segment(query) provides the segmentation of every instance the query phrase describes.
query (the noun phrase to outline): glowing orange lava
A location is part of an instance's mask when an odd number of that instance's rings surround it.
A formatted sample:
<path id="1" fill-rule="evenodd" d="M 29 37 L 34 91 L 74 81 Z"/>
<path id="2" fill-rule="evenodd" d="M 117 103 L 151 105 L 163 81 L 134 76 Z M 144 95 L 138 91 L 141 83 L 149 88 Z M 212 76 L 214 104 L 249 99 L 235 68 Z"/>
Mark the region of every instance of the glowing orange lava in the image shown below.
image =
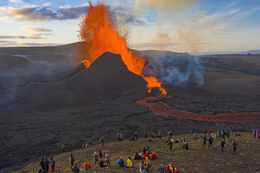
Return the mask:
<path id="1" fill-rule="evenodd" d="M 82 42 L 77 44 L 77 57 L 78 61 L 77 65 L 80 63 L 84 63 L 85 67 L 87 68 L 101 55 L 106 52 L 110 52 L 116 54 L 120 54 L 123 61 L 127 67 L 129 71 L 141 76 L 147 81 L 147 85 L 148 91 L 155 87 L 159 87 L 162 91 L 162 97 L 165 97 L 167 95 L 166 90 L 161 87 L 161 83 L 156 81 L 158 80 L 154 77 L 145 77 L 141 74 L 145 65 L 146 59 L 133 55 L 127 47 L 126 36 L 119 36 L 117 25 L 113 22 L 110 11 L 108 9 L 104 4 L 98 2 L 96 6 L 94 6 L 90 3 L 89 9 L 85 15 L 83 16 L 80 24 L 79 37 Z"/>
<path id="2" fill-rule="evenodd" d="M 177 110 L 171 107 L 167 104 L 162 102 L 158 102 L 154 103 L 148 101 L 149 98 L 146 99 L 137 101 L 136 104 L 143 106 L 149 106 L 150 110 L 159 115 L 162 115 L 166 117 L 173 117 L 180 118 L 197 120 L 201 121 L 220 122 L 227 122 L 246 123 L 260 123 L 260 113 L 258 112 L 251 112 L 231 113 L 225 113 L 211 116 L 199 114 L 199 113 L 188 112 L 188 111 Z"/>
<path id="3" fill-rule="evenodd" d="M 76 64 L 84 63 L 85 67 L 87 68 L 99 57 L 106 52 L 111 52 L 116 54 L 120 54 L 123 61 L 129 70 L 134 73 L 143 77 L 147 82 L 148 93 L 149 91 L 150 93 L 152 88 L 157 87 L 161 89 L 162 93 L 160 97 L 164 98 L 168 95 L 165 89 L 161 87 L 161 83 L 157 81 L 156 77 L 145 77 L 141 74 L 146 62 L 145 58 L 143 58 L 133 55 L 131 51 L 127 47 L 126 36 L 119 36 L 117 25 L 113 21 L 110 12 L 107 7 L 103 4 L 98 2 L 96 6 L 94 6 L 89 2 L 90 6 L 87 12 L 82 18 L 80 25 L 79 36 L 81 43 L 77 43 L 77 57 L 78 61 Z M 144 100 L 140 100 L 135 103 L 143 106 L 148 106 L 154 113 L 168 117 L 173 117 L 198 120 L 203 121 L 226 122 L 254 123 L 260 123 L 260 113 L 231 113 L 221 114 L 213 116 L 207 116 L 196 113 L 185 111 L 176 110 L 172 108 L 165 103 L 161 102 L 148 102 L 153 97 L 149 97 Z"/>

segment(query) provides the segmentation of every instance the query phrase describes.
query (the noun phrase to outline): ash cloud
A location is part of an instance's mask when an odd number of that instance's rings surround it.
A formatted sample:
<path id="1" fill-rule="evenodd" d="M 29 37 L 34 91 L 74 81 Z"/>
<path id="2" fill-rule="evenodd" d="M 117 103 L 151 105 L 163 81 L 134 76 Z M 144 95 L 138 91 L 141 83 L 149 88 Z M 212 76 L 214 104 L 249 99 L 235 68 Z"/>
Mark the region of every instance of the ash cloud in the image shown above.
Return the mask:
<path id="1" fill-rule="evenodd" d="M 170 84 L 180 86 L 187 86 L 192 79 L 195 82 L 199 85 L 203 85 L 204 83 L 204 70 L 202 66 L 201 65 L 201 61 L 200 57 L 196 56 L 191 56 L 187 53 L 161 52 L 163 51 L 150 51 L 148 55 L 148 56 L 143 55 L 147 59 L 147 63 L 142 73 L 146 76 L 154 76 L 161 82 L 166 84 Z"/>

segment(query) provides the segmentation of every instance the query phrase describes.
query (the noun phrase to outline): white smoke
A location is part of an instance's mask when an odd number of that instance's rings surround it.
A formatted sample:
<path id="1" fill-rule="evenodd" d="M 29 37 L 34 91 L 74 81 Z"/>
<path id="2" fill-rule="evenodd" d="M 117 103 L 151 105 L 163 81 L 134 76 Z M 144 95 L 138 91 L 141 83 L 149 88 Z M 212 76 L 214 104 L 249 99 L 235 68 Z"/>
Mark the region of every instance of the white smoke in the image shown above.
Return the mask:
<path id="1" fill-rule="evenodd" d="M 143 74 L 146 76 L 153 76 L 157 78 L 160 82 L 167 84 L 171 84 L 179 86 L 187 86 L 191 80 L 191 78 L 193 78 L 192 80 L 194 81 L 199 85 L 203 85 L 204 83 L 204 70 L 202 66 L 201 65 L 201 61 L 200 57 L 196 56 L 190 56 L 189 54 L 185 53 L 164 52 L 160 51 L 146 51 L 148 52 L 143 52 L 143 56 L 147 59 L 147 63 L 145 69 L 144 67 Z"/>

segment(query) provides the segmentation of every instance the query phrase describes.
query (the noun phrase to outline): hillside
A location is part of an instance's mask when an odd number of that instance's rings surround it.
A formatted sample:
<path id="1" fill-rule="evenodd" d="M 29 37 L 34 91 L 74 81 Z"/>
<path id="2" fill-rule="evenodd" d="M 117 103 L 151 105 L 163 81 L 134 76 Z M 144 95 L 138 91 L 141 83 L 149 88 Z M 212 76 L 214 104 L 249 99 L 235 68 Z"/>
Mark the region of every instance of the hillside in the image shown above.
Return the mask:
<path id="1" fill-rule="evenodd" d="M 162 164 L 165 168 L 167 164 L 172 163 L 181 173 L 200 172 L 211 172 L 215 173 L 228 172 L 238 173 L 243 172 L 255 172 L 259 171 L 260 157 L 260 147 L 259 149 L 260 140 L 257 141 L 253 138 L 252 133 L 241 133 L 241 136 L 232 136 L 225 147 L 223 154 L 220 150 L 220 140 L 214 139 L 213 150 L 206 149 L 202 149 L 201 140 L 194 141 L 192 136 L 189 134 L 173 136 L 176 139 L 182 139 L 184 136 L 189 145 L 190 150 L 182 150 L 181 147 L 184 143 L 174 143 L 173 148 L 174 154 L 169 156 L 166 142 L 167 138 L 163 137 L 160 141 L 157 137 L 153 142 L 149 142 L 148 139 L 138 139 L 138 141 L 133 141 L 125 140 L 121 142 L 113 142 L 105 144 L 105 150 L 110 151 L 111 167 L 109 168 L 104 168 L 100 169 L 97 165 L 94 165 L 93 153 L 101 148 L 101 144 L 88 147 L 90 148 L 75 150 L 70 152 L 66 152 L 54 157 L 56 164 L 56 173 L 70 173 L 69 153 L 73 153 L 76 162 L 80 169 L 83 168 L 84 161 L 89 161 L 92 167 L 90 172 L 137 172 L 137 170 L 141 161 L 134 160 L 134 167 L 130 169 L 119 168 L 116 164 L 119 157 L 123 156 L 124 160 L 131 156 L 133 158 L 134 152 L 142 152 L 143 147 L 148 147 L 157 154 L 158 158 L 155 160 L 151 160 L 152 167 L 150 172 L 158 172 L 159 165 Z M 35 173 L 41 168 L 38 162 L 27 165 L 24 169 L 13 172 L 15 173 Z M 233 154 L 231 141 L 236 139 L 239 144 L 235 153 Z"/>

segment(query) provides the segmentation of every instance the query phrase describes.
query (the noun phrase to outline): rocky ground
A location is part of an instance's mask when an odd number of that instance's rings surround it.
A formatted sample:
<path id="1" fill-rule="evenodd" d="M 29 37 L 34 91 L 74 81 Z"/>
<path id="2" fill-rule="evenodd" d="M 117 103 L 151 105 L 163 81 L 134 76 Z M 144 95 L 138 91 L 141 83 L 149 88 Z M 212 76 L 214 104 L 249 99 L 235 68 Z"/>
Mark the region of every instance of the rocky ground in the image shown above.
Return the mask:
<path id="1" fill-rule="evenodd" d="M 85 172 L 130 172 L 137 172 L 141 161 L 134 161 L 134 167 L 130 169 L 119 168 L 116 163 L 119 157 L 123 156 L 125 162 L 128 157 L 133 157 L 135 152 L 142 152 L 142 148 L 149 146 L 151 150 L 157 154 L 158 158 L 155 160 L 151 160 L 151 172 L 158 172 L 158 169 L 161 163 L 164 168 L 171 162 L 181 173 L 199 172 L 198 173 L 206 172 L 223 173 L 227 172 L 234 173 L 239 173 L 250 172 L 255 173 L 259 172 L 260 156 L 260 150 L 258 146 L 260 143 L 260 139 L 254 139 L 252 133 L 241 133 L 241 136 L 231 136 L 229 140 L 226 140 L 227 143 L 224 149 L 224 152 L 221 152 L 220 141 L 222 141 L 215 138 L 214 139 L 213 149 L 202 149 L 202 142 L 199 140 L 193 140 L 193 136 L 189 134 L 179 135 L 173 137 L 181 140 L 184 136 L 189 145 L 190 150 L 181 150 L 183 143 L 174 143 L 173 147 L 174 155 L 169 155 L 165 136 L 160 141 L 157 137 L 153 142 L 150 142 L 145 138 L 134 141 L 125 140 L 121 142 L 113 142 L 105 143 L 104 149 L 110 151 L 111 167 L 107 168 L 99 168 L 99 166 L 94 164 L 93 153 L 99 149 L 102 149 L 101 144 L 94 145 L 85 149 L 81 149 L 63 153 L 54 157 L 56 164 L 56 173 L 71 173 L 69 159 L 70 153 L 73 153 L 76 162 L 81 170 L 85 161 L 91 162 L 91 169 Z M 41 168 L 38 161 L 33 163 L 18 171 L 14 173 L 25 173 L 36 172 Z M 232 152 L 232 141 L 235 140 L 239 143 L 236 152 Z"/>
<path id="2" fill-rule="evenodd" d="M 128 139 L 136 131 L 140 134 L 146 131 L 155 133 L 160 129 L 164 135 L 171 129 L 175 135 L 189 133 L 190 129 L 201 133 L 202 129 L 221 130 L 228 130 L 244 132 L 250 132 L 255 128 L 259 128 L 259 124 L 206 122 L 175 118 L 166 118 L 151 112 L 148 107 L 142 107 L 135 104 L 137 100 L 144 99 L 148 96 L 144 81 L 138 76 L 129 75 L 119 60 L 117 63 L 99 62 L 104 72 L 100 73 L 95 69 L 74 68 L 75 56 L 75 44 L 65 46 L 42 48 L 0 48 L 0 120 L 0 156 L 0 172 L 11 172 L 22 168 L 32 162 L 37 162 L 43 157 L 53 157 L 60 153 L 60 148 L 63 143 L 69 151 L 80 148 L 81 144 L 87 142 L 91 145 L 97 144 L 100 137 L 105 136 L 107 142 L 113 142 L 117 133 L 123 133 L 123 138 Z M 204 85 L 200 86 L 195 83 L 192 76 L 187 85 L 183 86 L 163 85 L 166 89 L 169 97 L 162 100 L 172 107 L 177 109 L 200 113 L 204 115 L 214 115 L 226 112 L 259 112 L 260 98 L 259 55 L 221 55 L 217 56 L 203 56 L 201 63 L 205 71 L 204 76 Z M 47 65 L 48 73 L 44 73 L 45 64 L 38 66 L 40 60 L 55 64 L 54 69 Z M 30 60 L 19 57 L 19 64 L 15 58 L 6 59 L 15 54 L 26 55 Z M 188 54 L 176 54 L 181 61 Z M 121 76 L 126 73 L 133 82 L 126 80 Z M 191 150 L 192 157 L 197 158 L 196 150 Z M 96 85 L 89 88 L 83 86 L 92 85 L 87 82 L 91 81 Z M 148 56 L 161 53 L 161 52 L 148 52 Z M 120 77 L 111 78 L 108 74 L 116 74 Z M 118 83 L 120 90 L 113 90 Z M 176 53 L 166 52 L 169 56 Z M 26 75 L 19 75 L 22 70 Z M 60 64 L 64 60 L 67 65 Z M 181 170 L 186 171 L 183 165 Z M 22 62 L 23 68 L 19 67 Z M 35 73 L 35 69 L 40 70 Z M 198 169 L 201 167 L 196 164 Z M 147 52 L 141 52 L 142 55 Z M 7 73 L 11 75 L 2 75 Z"/>

